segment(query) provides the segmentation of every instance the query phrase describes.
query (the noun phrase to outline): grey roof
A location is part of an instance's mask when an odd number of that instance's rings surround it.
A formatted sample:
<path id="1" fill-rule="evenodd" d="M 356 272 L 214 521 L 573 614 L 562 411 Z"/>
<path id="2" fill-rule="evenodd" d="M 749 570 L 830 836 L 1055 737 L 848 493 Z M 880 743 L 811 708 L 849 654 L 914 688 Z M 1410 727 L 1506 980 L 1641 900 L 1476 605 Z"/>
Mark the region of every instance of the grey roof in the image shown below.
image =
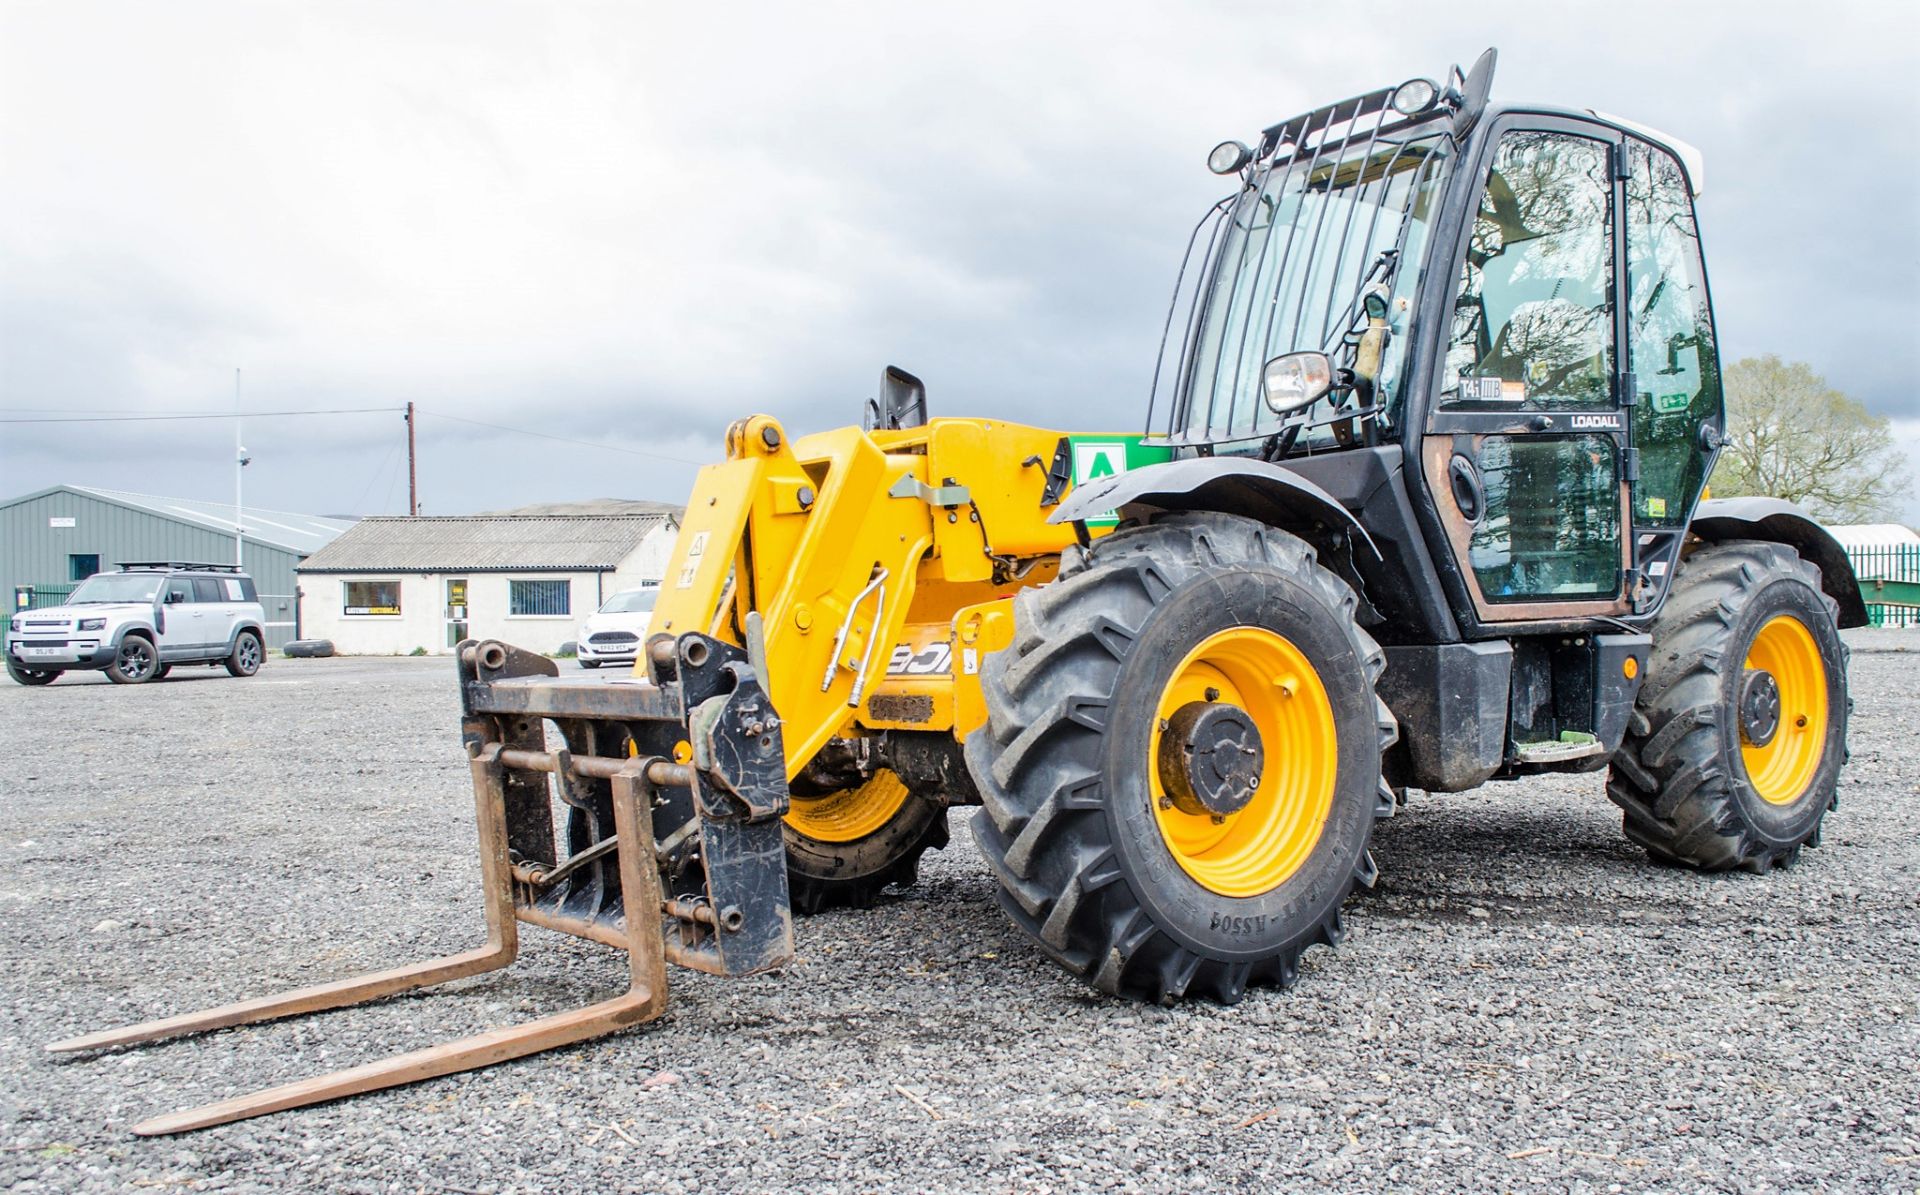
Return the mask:
<path id="1" fill-rule="evenodd" d="M 304 555 L 317 550 L 354 525 L 355 519 L 302 514 L 245 506 L 240 512 L 244 540 Z M 5 504 L 10 505 L 57 492 L 66 491 L 186 523 L 231 536 L 235 531 L 236 508 L 232 504 L 140 494 L 80 485 L 53 486 Z"/>
<path id="2" fill-rule="evenodd" d="M 629 515 L 649 515 L 662 514 L 671 516 L 677 521 L 685 506 L 660 501 L 611 498 L 600 498 L 587 500 L 538 503 L 502 510 L 476 512 L 484 516 Z"/>
<path id="3" fill-rule="evenodd" d="M 408 517 L 369 517 L 300 564 L 298 572 L 384 572 L 407 573 L 559 571 L 612 571 L 638 547 L 649 532 L 674 522 L 666 513 L 640 515 L 598 516 L 567 515 L 531 516 L 527 515 Z"/>

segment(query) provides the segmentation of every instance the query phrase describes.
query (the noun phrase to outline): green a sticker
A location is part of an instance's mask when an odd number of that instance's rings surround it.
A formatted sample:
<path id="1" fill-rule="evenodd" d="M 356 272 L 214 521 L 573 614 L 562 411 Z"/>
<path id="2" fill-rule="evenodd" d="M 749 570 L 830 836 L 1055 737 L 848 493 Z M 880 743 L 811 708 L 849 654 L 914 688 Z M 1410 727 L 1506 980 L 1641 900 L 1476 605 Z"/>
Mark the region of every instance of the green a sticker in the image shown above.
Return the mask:
<path id="1" fill-rule="evenodd" d="M 1165 462 L 1172 458 L 1172 449 L 1163 443 L 1149 443 L 1143 434 L 1067 436 L 1072 469 L 1073 485 L 1077 486 L 1120 474 L 1147 465 Z M 1118 522 L 1116 512 L 1108 511 L 1085 519 L 1089 527 L 1111 527 Z"/>
<path id="2" fill-rule="evenodd" d="M 1653 401 L 1653 407 L 1656 413 L 1672 413 L 1685 410 L 1690 406 L 1691 396 L 1684 393 L 1657 394 Z"/>

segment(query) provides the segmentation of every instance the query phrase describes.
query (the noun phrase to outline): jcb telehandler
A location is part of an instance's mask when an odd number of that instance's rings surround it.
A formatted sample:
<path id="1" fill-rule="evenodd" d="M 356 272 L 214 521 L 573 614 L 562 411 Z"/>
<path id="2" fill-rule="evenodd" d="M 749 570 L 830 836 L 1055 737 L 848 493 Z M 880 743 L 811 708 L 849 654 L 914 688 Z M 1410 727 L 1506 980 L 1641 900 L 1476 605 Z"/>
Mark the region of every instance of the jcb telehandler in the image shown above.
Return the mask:
<path id="1" fill-rule="evenodd" d="M 1596 113 L 1488 104 L 1492 51 L 1467 72 L 1380 89 L 1291 118 L 1208 157 L 1233 188 L 1195 228 L 1166 328 L 1144 435 L 1074 435 L 981 418 L 929 418 L 920 382 L 889 369 L 865 424 L 795 438 L 767 415 L 738 420 L 694 489 L 634 677 L 559 677 L 552 661 L 491 640 L 457 651 L 490 931 L 484 947 L 435 962 L 60 1043 L 53 1050 L 94 1049 L 336 1007 L 507 965 L 524 922 L 626 949 L 632 988 L 602 1004 L 137 1125 L 137 1133 L 176 1132 L 493 1063 L 645 1022 L 664 1008 L 666 962 L 726 976 L 776 969 L 795 955 L 791 912 L 869 903 L 946 840 L 950 807 L 979 804 L 971 826 L 1011 918 L 1051 957 L 1107 994 L 1236 1001 L 1250 984 L 1289 985 L 1308 946 L 1338 942 L 1346 897 L 1375 880 L 1369 834 L 1408 788 L 1458 792 L 1494 779 L 1604 768 L 1627 835 L 1660 862 L 1759 871 L 1793 862 L 1834 804 L 1849 709 L 1842 628 L 1866 621 L 1846 555 L 1814 521 L 1779 500 L 1701 500 L 1722 437 L 1723 391 L 1694 207 L 1699 157 L 1673 137 Z"/>

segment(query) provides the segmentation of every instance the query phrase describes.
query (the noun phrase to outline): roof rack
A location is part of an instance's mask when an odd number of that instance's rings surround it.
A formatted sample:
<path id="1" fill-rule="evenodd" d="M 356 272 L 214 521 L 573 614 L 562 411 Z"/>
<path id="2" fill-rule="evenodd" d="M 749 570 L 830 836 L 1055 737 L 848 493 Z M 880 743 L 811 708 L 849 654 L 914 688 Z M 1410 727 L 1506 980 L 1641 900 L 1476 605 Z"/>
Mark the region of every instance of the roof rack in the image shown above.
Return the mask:
<path id="1" fill-rule="evenodd" d="M 115 561 L 117 568 L 127 571 L 144 570 L 193 571 L 239 573 L 243 570 L 239 564 L 223 564 L 177 561 Z"/>

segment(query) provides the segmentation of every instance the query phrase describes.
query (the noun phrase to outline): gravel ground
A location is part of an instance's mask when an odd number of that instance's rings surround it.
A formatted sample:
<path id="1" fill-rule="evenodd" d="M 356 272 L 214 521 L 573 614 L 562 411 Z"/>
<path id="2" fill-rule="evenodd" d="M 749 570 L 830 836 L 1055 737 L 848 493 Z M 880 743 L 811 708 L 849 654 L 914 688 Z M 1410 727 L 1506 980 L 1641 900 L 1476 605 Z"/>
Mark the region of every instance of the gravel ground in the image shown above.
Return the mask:
<path id="1" fill-rule="evenodd" d="M 467 774 L 458 750 L 452 663 L 444 660 L 275 661 L 249 682 L 197 670 L 137 689 L 74 676 L 41 691 L 0 684 L 0 866 L 0 1188 L 534 1192 L 565 1190 L 1514 1190 L 1920 1190 L 1920 765 L 1909 752 L 1920 721 L 1920 633 L 1855 633 L 1853 758 L 1824 844 L 1791 873 L 1711 878 L 1655 867 L 1623 839 L 1596 777 L 1537 780 L 1415 800 L 1377 836 L 1381 889 L 1352 906 L 1347 943 L 1314 953 L 1292 993 L 1254 992 L 1239 1006 L 1144 1007 L 1100 998 L 1053 967 L 1003 920 L 968 835 L 926 863 L 921 885 L 882 909 L 803 920 L 799 962 L 783 975 L 728 982 L 675 970 L 670 1014 L 653 1027 L 490 1070 L 168 1140 L 129 1137 L 134 1120 L 615 994 L 623 966 L 607 949 L 534 930 L 518 966 L 426 996 L 101 1056 L 54 1060 L 38 1047 L 60 1037 L 468 947 L 481 935 Z"/>

